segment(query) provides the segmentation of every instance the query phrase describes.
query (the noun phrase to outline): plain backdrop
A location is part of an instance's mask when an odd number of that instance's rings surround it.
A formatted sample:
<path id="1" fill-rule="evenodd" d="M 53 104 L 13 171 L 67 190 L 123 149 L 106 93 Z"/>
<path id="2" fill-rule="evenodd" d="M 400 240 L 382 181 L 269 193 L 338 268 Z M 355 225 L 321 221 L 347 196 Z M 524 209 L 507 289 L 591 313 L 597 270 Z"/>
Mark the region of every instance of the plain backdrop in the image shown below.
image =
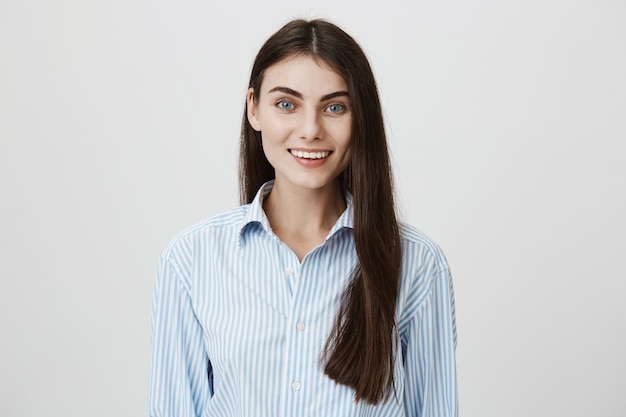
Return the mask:
<path id="1" fill-rule="evenodd" d="M 0 0 L 0 415 L 4 417 L 41 416 L 144 416 L 149 368 L 151 296 L 157 257 L 170 238 L 183 227 L 237 205 L 238 133 L 250 67 L 260 45 L 291 17 L 327 18 L 344 27 L 365 48 L 377 76 L 387 123 L 402 219 L 425 231 L 442 246 L 452 267 L 457 300 L 460 409 L 462 417 L 618 416 L 626 416 L 626 252 L 626 3 L 621 0 L 519 0 L 346 2 L 323 0 L 312 2 L 269 0 L 244 2 L 108 0 Z"/>

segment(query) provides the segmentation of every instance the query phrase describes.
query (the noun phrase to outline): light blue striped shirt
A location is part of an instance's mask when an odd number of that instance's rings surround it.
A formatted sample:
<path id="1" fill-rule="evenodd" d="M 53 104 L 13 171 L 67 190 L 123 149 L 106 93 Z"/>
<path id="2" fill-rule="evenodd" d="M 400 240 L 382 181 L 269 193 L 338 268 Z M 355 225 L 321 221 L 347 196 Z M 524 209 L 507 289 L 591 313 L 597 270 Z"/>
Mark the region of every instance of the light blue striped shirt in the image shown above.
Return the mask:
<path id="1" fill-rule="evenodd" d="M 403 258 L 396 316 L 398 340 L 394 374 L 396 395 L 376 406 L 354 402 L 353 389 L 336 383 L 325 375 L 320 360 L 323 347 L 333 326 L 339 301 L 357 261 L 353 236 L 353 220 L 351 200 L 323 243 L 306 255 L 300 264 L 296 255 L 272 232 L 261 203 L 271 189 L 271 182 L 261 188 L 253 202 L 190 227 L 175 237 L 161 255 L 154 293 L 152 319 L 152 352 L 148 407 L 149 417 L 246 417 L 397 416 L 448 417 L 457 415 L 457 401 L 455 355 L 456 337 L 454 299 L 450 271 L 443 253 L 435 243 L 416 229 L 400 224 Z"/>

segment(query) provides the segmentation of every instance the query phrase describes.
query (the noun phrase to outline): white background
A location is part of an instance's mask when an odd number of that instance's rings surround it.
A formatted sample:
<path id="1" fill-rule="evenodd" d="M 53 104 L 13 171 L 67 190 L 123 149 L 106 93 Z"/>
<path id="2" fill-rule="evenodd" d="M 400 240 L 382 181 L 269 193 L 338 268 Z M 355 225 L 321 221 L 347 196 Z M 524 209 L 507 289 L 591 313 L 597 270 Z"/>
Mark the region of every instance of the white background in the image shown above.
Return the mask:
<path id="1" fill-rule="evenodd" d="M 402 218 L 425 231 L 443 247 L 452 267 L 457 298 L 460 407 L 462 417 L 626 416 L 626 286 L 625 245 L 626 220 L 626 3 L 618 0 L 392 1 L 369 3 L 321 0 L 310 4 L 294 1 L 241 2 L 108 0 L 0 0 L 0 416 L 133 416 L 145 414 L 149 362 L 151 293 L 157 257 L 170 238 L 184 226 L 238 205 L 236 176 L 239 126 L 248 75 L 255 53 L 266 38 L 292 17 L 325 17 L 341 25 L 363 45 L 377 75 L 387 121 Z"/>

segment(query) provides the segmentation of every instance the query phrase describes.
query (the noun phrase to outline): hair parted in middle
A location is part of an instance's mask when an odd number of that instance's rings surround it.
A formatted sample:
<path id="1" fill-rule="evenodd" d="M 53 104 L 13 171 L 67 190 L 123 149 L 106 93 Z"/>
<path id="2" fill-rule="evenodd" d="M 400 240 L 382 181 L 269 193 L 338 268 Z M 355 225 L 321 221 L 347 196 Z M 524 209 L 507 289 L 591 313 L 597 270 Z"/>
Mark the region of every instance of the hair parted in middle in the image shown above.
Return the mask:
<path id="1" fill-rule="evenodd" d="M 339 177 L 342 194 L 351 193 L 353 198 L 354 236 L 358 264 L 342 297 L 335 322 L 322 355 L 324 371 L 335 382 L 354 388 L 355 400 L 375 404 L 388 399 L 394 389 L 394 355 L 396 336 L 395 314 L 401 259 L 401 244 L 394 203 L 391 168 L 381 107 L 376 84 L 370 65 L 363 51 L 353 38 L 337 26 L 324 20 L 293 20 L 285 25 L 268 39 L 257 54 L 251 73 L 249 87 L 253 89 L 253 99 L 258 100 L 265 71 L 274 64 L 297 55 L 310 56 L 321 61 L 342 76 L 348 86 L 352 115 L 351 158 L 346 169 Z M 266 158 L 262 147 L 261 132 L 254 130 L 247 119 L 247 104 L 243 114 L 241 137 L 239 177 L 242 204 L 250 203 L 263 183 L 274 178 L 274 170 Z"/>

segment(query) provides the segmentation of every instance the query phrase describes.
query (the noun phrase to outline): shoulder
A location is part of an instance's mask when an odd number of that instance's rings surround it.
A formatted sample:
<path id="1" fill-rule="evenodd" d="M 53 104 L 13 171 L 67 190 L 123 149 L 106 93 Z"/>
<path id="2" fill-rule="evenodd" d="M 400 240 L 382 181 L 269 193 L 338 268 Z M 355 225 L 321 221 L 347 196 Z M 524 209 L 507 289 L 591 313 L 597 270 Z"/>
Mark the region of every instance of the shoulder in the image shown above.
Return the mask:
<path id="1" fill-rule="evenodd" d="M 419 260 L 422 264 L 427 261 L 437 271 L 448 269 L 448 263 L 443 251 L 435 241 L 420 230 L 408 224 L 400 222 L 399 225 L 400 237 L 403 249 L 403 257 L 405 261 L 412 261 Z"/>
<path id="2" fill-rule="evenodd" d="M 243 205 L 223 213 L 211 217 L 198 222 L 187 227 L 173 237 L 163 251 L 161 256 L 166 259 L 170 259 L 182 250 L 188 252 L 191 248 L 219 237 L 236 236 L 242 225 L 249 209 L 249 205 Z"/>
<path id="3" fill-rule="evenodd" d="M 436 242 L 417 228 L 401 223 L 400 228 L 403 256 L 401 270 L 398 303 L 397 307 L 399 311 L 399 328 L 402 332 L 406 331 L 408 324 L 422 309 L 422 307 L 439 303 L 437 308 L 442 308 L 453 305 L 451 294 L 452 288 L 450 269 L 444 252 Z"/>

